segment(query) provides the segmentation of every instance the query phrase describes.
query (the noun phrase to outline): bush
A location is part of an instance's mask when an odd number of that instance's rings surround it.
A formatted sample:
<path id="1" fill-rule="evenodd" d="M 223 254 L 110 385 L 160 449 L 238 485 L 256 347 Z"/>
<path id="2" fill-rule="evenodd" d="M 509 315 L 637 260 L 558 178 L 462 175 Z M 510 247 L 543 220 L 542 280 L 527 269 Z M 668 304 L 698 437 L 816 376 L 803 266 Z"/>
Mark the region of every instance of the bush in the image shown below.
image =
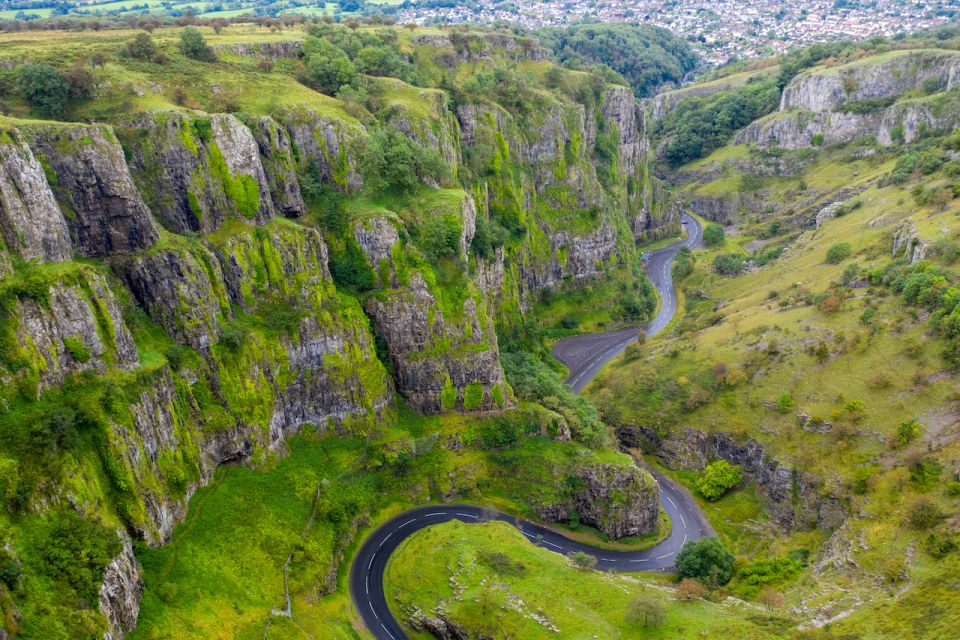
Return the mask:
<path id="1" fill-rule="evenodd" d="M 714 258 L 713 265 L 714 270 L 722 275 L 736 275 L 742 273 L 745 267 L 745 262 L 742 255 L 735 253 L 720 254 Z"/>
<path id="2" fill-rule="evenodd" d="M 698 541 L 686 543 L 677 556 L 676 565 L 677 576 L 681 581 L 685 578 L 694 578 L 708 585 L 723 585 L 728 583 L 733 575 L 734 555 L 716 538 L 705 538 Z"/>
<path id="3" fill-rule="evenodd" d="M 724 242 L 725 236 L 725 232 L 722 226 L 718 224 L 708 224 L 704 230 L 702 237 L 704 244 L 708 247 L 714 247 Z"/>
<path id="4" fill-rule="evenodd" d="M 44 63 L 24 63 L 17 68 L 17 83 L 19 90 L 31 106 L 41 115 L 53 117 L 62 115 L 66 109 L 70 93 L 70 86 L 63 74 L 51 65 Z"/>
<path id="5" fill-rule="evenodd" d="M 696 484 L 698 490 L 707 500 L 717 500 L 730 489 L 742 482 L 742 476 L 738 467 L 723 460 L 718 460 L 708 464 L 702 475 L 697 479 Z"/>
<path id="6" fill-rule="evenodd" d="M 13 590 L 15 587 L 19 578 L 23 572 L 21 566 L 12 555 L 4 549 L 0 547 L 0 583 L 5 584 L 8 590 Z"/>
<path id="7" fill-rule="evenodd" d="M 81 364 L 89 362 L 91 355 L 90 351 L 79 337 L 67 336 L 62 339 L 65 349 L 74 361 Z"/>
<path id="8" fill-rule="evenodd" d="M 691 600 L 704 598 L 708 595 L 709 591 L 702 583 L 695 579 L 691 578 L 684 578 L 677 585 L 675 591 L 675 596 L 680 600 Z"/>
<path id="9" fill-rule="evenodd" d="M 186 27 L 181 34 L 181 41 L 180 46 L 183 53 L 188 57 L 199 61 L 208 62 L 212 62 L 217 59 L 213 51 L 207 44 L 201 33 L 195 27 Z"/>
<path id="10" fill-rule="evenodd" d="M 838 264 L 843 261 L 851 255 L 852 251 L 851 244 L 844 242 L 843 242 L 832 245 L 828 250 L 826 256 L 827 262 L 831 264 Z"/>
<path id="11" fill-rule="evenodd" d="M 576 567 L 584 569 L 591 569 L 597 566 L 598 561 L 596 557 L 581 551 L 568 553 L 568 556 Z"/>
<path id="12" fill-rule="evenodd" d="M 641 595 L 634 599 L 628 606 L 626 617 L 628 623 L 643 628 L 657 627 L 663 623 L 666 619 L 666 613 L 662 604 L 656 599 L 650 596 Z"/>
<path id="13" fill-rule="evenodd" d="M 922 430 L 920 423 L 915 419 L 908 421 L 900 424 L 897 431 L 898 441 L 900 445 L 906 445 L 912 442 L 915 438 L 919 436 Z"/>
<path id="14" fill-rule="evenodd" d="M 153 60 L 156 53 L 156 47 L 149 33 L 143 32 L 137 34 L 132 40 L 128 42 L 125 48 L 125 54 L 132 58 L 149 61 Z"/>
<path id="15" fill-rule="evenodd" d="M 919 530 L 931 529 L 940 523 L 945 516 L 943 512 L 938 505 L 929 498 L 925 496 L 919 496 L 907 507 L 906 521 L 909 526 L 914 529 Z"/>
<path id="16" fill-rule="evenodd" d="M 36 544 L 36 551 L 41 561 L 39 570 L 62 585 L 71 587 L 79 600 L 88 607 L 97 606 L 101 579 L 107 564 L 120 552 L 121 544 L 115 533 L 71 511 L 66 511 L 56 515 L 46 524 Z"/>
<path id="17" fill-rule="evenodd" d="M 427 258 L 434 262 L 441 258 L 457 255 L 460 249 L 461 223 L 456 214 L 449 213 L 430 216 L 417 230 L 420 244 Z"/>

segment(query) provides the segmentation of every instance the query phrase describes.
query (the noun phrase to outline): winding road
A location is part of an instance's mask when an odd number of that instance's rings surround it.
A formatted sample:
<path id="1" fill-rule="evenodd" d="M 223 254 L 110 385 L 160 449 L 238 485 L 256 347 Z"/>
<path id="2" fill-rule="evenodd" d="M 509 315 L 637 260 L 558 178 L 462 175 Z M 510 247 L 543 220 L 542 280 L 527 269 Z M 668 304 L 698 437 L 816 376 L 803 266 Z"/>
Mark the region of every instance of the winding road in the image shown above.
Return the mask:
<path id="1" fill-rule="evenodd" d="M 684 544 L 714 533 L 689 493 L 670 479 L 655 472 L 661 491 L 660 504 L 666 511 L 672 524 L 670 537 L 653 547 L 640 551 L 612 551 L 572 540 L 545 526 L 499 513 L 491 514 L 474 505 L 429 505 L 408 510 L 381 525 L 363 543 L 353 561 L 349 581 L 351 597 L 366 626 L 378 640 L 406 640 L 408 636 L 389 610 L 384 589 L 384 575 L 390 556 L 403 540 L 423 528 L 456 519 L 470 524 L 491 519 L 512 523 L 534 544 L 561 554 L 582 551 L 598 558 L 597 569 L 623 572 L 672 570 L 675 557 Z M 552 354 L 567 366 L 570 372 L 567 382 L 578 393 L 608 361 L 623 351 L 627 344 L 636 338 L 638 329 L 633 327 L 604 333 L 572 337 L 557 343 Z M 644 330 L 651 336 L 666 328 L 676 311 L 677 303 L 670 270 L 674 257 L 681 247 L 699 247 L 702 231 L 700 224 L 693 217 L 683 214 L 682 221 L 687 233 L 686 238 L 651 253 L 647 262 L 648 275 L 662 297 L 658 314 Z"/>

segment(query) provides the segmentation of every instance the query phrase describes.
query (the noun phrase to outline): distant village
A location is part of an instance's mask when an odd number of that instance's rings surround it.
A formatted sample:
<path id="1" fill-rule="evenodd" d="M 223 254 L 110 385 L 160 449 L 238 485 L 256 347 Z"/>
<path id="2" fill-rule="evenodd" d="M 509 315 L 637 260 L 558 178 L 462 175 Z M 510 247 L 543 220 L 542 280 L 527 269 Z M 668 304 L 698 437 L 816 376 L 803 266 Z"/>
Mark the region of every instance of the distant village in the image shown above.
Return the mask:
<path id="1" fill-rule="evenodd" d="M 710 64 L 723 64 L 730 60 L 766 56 L 799 46 L 840 39 L 862 39 L 874 36 L 893 36 L 947 23 L 960 14 L 960 0 L 717 0 L 546 0 L 527 2 L 516 0 L 428 0 L 404 3 L 396 14 L 399 22 L 425 24 L 470 22 L 474 23 L 511 22 L 530 28 L 565 25 L 575 21 L 632 22 L 661 26 L 689 39 Z"/>

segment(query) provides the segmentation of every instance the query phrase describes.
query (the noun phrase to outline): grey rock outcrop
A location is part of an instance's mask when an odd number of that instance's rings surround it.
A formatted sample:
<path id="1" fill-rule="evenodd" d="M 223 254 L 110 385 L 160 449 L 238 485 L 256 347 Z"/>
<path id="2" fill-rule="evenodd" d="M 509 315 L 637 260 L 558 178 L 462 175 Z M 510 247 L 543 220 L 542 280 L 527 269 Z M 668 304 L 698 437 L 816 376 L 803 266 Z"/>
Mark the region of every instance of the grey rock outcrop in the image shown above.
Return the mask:
<path id="1" fill-rule="evenodd" d="M 798 75 L 783 89 L 780 110 L 802 109 L 816 112 L 833 111 L 847 104 L 863 100 L 887 98 L 900 95 L 912 89 L 921 88 L 926 80 L 935 80 L 944 89 L 951 90 L 956 83 L 960 69 L 960 57 L 957 53 L 940 50 L 898 51 L 877 61 L 869 60 L 855 62 L 833 69 L 815 70 Z"/>
<path id="2" fill-rule="evenodd" d="M 94 273 L 86 273 L 81 284 L 55 284 L 49 288 L 49 300 L 44 304 L 33 299 L 19 300 L 13 314 L 18 321 L 15 333 L 18 346 L 40 375 L 41 389 L 61 384 L 67 375 L 90 370 L 103 373 L 109 363 L 124 369 L 132 369 L 139 364 L 136 346 L 125 324 L 114 294 L 103 277 Z"/>
<path id="3" fill-rule="evenodd" d="M 551 522 L 567 521 L 575 512 L 580 521 L 596 528 L 612 539 L 645 534 L 655 531 L 659 514 L 659 486 L 648 472 L 632 464 L 595 463 L 579 465 L 575 471 L 576 487 L 569 497 L 559 502 L 534 504 L 533 508 L 541 519 Z"/>
<path id="4" fill-rule="evenodd" d="M 223 314 L 231 314 L 219 264 L 207 250 L 198 249 L 198 256 L 186 249 L 170 248 L 135 258 L 122 266 L 121 275 L 137 300 L 153 319 L 178 341 L 197 349 L 205 349 L 215 344 L 219 336 L 220 319 Z"/>
<path id="5" fill-rule="evenodd" d="M 68 222 L 77 252 L 84 257 L 104 256 L 148 248 L 157 241 L 158 231 L 150 212 L 136 189 L 117 138 L 109 126 L 100 124 L 84 125 L 55 125 L 27 125 L 23 130 L 33 149 L 51 169 L 55 178 L 54 189 L 63 210 L 70 212 Z"/>
<path id="6" fill-rule="evenodd" d="M 655 430 L 642 427 L 622 425 L 618 427 L 618 436 L 627 446 L 650 449 L 668 468 L 701 471 L 711 460 L 722 459 L 739 466 L 746 476 L 756 482 L 772 518 L 784 530 L 815 527 L 831 529 L 839 526 L 846 516 L 843 499 L 825 493 L 814 477 L 784 465 L 773 458 L 758 440 L 750 439 L 741 441 L 724 432 L 715 431 L 707 432 L 690 428 L 679 429 L 662 438 Z"/>
<path id="7" fill-rule="evenodd" d="M 439 640 L 494 640 L 489 636 L 476 632 L 468 631 L 464 626 L 451 620 L 439 613 L 429 617 L 418 610 L 408 620 L 411 627 L 419 631 L 425 631 Z"/>
<path id="8" fill-rule="evenodd" d="M 468 296 L 454 317 L 446 317 L 421 274 L 414 271 L 407 287 L 397 291 L 390 291 L 369 299 L 364 307 L 372 319 L 375 332 L 385 341 L 394 370 L 394 376 L 397 389 L 417 412 L 433 414 L 452 409 L 474 411 L 499 409 L 510 404 L 509 390 L 499 360 L 499 350 L 493 323 L 485 311 L 485 302 Z"/>
<path id="9" fill-rule="evenodd" d="M 358 155 L 355 148 L 357 144 L 356 140 L 364 134 L 359 124 L 353 129 L 341 121 L 329 120 L 312 111 L 288 111 L 280 120 L 286 126 L 302 172 L 310 170 L 313 165 L 319 173 L 320 177 L 342 191 L 353 193 L 360 190 L 363 185 L 363 180 L 355 165 Z"/>
<path id="10" fill-rule="evenodd" d="M 839 112 L 780 111 L 755 121 L 736 134 L 734 144 L 754 144 L 764 147 L 778 147 L 792 150 L 812 147 L 816 136 L 822 137 L 820 144 L 829 145 L 840 143 L 875 134 L 879 129 L 881 118 L 879 114 L 860 115 L 855 113 Z"/>
<path id="11" fill-rule="evenodd" d="M 260 161 L 259 148 L 250 130 L 231 114 L 206 115 L 181 112 L 161 112 L 131 118 L 118 123 L 116 131 L 130 151 L 130 166 L 138 187 L 151 209 L 168 228 L 179 233 L 212 231 L 220 227 L 227 218 L 234 215 L 258 223 L 264 223 L 272 217 L 275 211 L 270 195 L 270 187 Z"/>
<path id="12" fill-rule="evenodd" d="M 912 222 L 906 221 L 897 226 L 893 234 L 891 252 L 893 256 L 906 258 L 909 264 L 922 260 L 926 257 L 927 245 L 917 234 L 915 226 Z"/>
<path id="13" fill-rule="evenodd" d="M 16 130 L 0 131 L 0 230 L 8 247 L 25 260 L 36 259 L 49 262 L 56 262 L 71 259 L 72 251 L 68 226 L 47 181 L 42 165 Z"/>
<path id="14" fill-rule="evenodd" d="M 555 259 L 549 263 L 533 263 L 520 266 L 521 277 L 526 292 L 535 292 L 556 284 L 568 278 L 575 281 L 585 280 L 602 273 L 608 264 L 618 254 L 615 229 L 605 223 L 593 232 L 579 237 L 567 231 L 550 234 L 548 237 Z"/>
<path id="15" fill-rule="evenodd" d="M 141 566 L 134 556 L 132 544 L 124 535 L 123 548 L 120 554 L 111 561 L 104 572 L 99 594 L 99 609 L 108 621 L 108 629 L 103 636 L 103 640 L 123 640 L 127 632 L 132 631 L 137 623 L 140 607 L 140 601 L 144 588 L 141 572 Z"/>
<path id="16" fill-rule="evenodd" d="M 263 166 L 270 188 L 270 193 L 278 212 L 287 217 L 301 217 L 306 211 L 306 206 L 303 200 L 296 171 L 296 164 L 289 136 L 286 130 L 270 117 L 265 116 L 260 118 L 254 131 L 260 153 Z"/>
<path id="17" fill-rule="evenodd" d="M 394 249 L 400 239 L 397 224 L 383 216 L 371 216 L 355 222 L 354 227 L 354 238 L 360 246 L 366 256 L 378 279 L 378 286 L 386 288 L 397 288 L 399 284 L 396 273 Z M 388 273 L 387 281 L 382 281 Z M 385 271 L 382 265 L 386 265 Z"/>
<path id="18" fill-rule="evenodd" d="M 606 123 L 615 125 L 619 152 L 620 167 L 627 175 L 632 175 L 645 159 L 649 149 L 649 141 L 645 134 L 644 116 L 642 107 L 636 100 L 631 90 L 625 87 L 610 87 L 605 90 L 601 110 Z"/>

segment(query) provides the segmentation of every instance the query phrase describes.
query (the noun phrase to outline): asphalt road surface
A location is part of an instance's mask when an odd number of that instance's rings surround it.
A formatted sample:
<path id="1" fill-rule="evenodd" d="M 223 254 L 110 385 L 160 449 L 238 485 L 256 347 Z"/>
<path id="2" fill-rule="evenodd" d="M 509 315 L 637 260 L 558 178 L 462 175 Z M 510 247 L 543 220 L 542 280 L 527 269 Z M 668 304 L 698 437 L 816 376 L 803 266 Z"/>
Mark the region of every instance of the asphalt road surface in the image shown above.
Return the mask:
<path id="1" fill-rule="evenodd" d="M 671 535 L 657 546 L 641 551 L 613 551 L 574 541 L 547 527 L 500 513 L 491 513 L 473 505 L 429 505 L 408 510 L 381 525 L 362 544 L 352 565 L 350 577 L 351 597 L 364 623 L 378 640 L 406 640 L 408 636 L 389 610 L 384 591 L 384 575 L 390 555 L 405 538 L 426 527 L 456 519 L 470 524 L 493 519 L 511 523 L 534 544 L 561 554 L 581 551 L 597 557 L 597 569 L 624 572 L 672 570 L 677 554 L 684 544 L 714 533 L 691 496 L 684 489 L 668 478 L 655 474 L 660 486 L 660 503 L 671 520 Z M 570 368 L 568 382 L 577 392 L 612 358 L 621 352 L 638 335 L 635 327 L 601 334 L 579 336 L 559 342 L 552 353 Z M 683 222 L 687 232 L 687 238 L 652 253 L 647 265 L 649 276 L 661 295 L 661 306 L 656 318 L 644 329 L 650 336 L 659 333 L 668 325 L 676 310 L 676 299 L 670 271 L 673 258 L 682 246 L 699 247 L 702 230 L 696 219 L 684 214 Z"/>
<path id="2" fill-rule="evenodd" d="M 552 351 L 553 356 L 567 366 L 569 373 L 566 383 L 579 393 L 605 364 L 622 352 L 629 343 L 636 339 L 639 329 L 634 326 L 608 332 L 571 337 L 557 342 Z M 682 222 L 687 234 L 686 238 L 651 253 L 646 266 L 649 278 L 660 294 L 661 303 L 657 316 L 643 329 L 649 337 L 658 334 L 668 326 L 677 310 L 677 299 L 672 280 L 671 268 L 674 257 L 682 247 L 695 248 L 700 247 L 702 236 L 702 227 L 694 217 L 683 214 Z"/>

